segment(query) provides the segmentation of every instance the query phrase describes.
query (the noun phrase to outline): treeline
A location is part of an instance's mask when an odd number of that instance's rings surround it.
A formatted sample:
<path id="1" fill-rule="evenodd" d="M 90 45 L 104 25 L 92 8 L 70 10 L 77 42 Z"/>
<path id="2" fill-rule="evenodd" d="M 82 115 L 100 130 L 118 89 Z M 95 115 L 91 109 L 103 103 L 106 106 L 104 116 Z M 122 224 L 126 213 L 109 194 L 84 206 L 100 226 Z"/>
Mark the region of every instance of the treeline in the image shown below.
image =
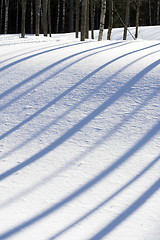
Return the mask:
<path id="1" fill-rule="evenodd" d="M 22 38 L 27 33 L 35 34 L 38 36 L 41 32 L 46 36 L 51 35 L 51 33 L 76 32 L 76 37 L 80 36 L 77 32 L 81 32 L 81 41 L 88 37 L 88 31 L 91 30 L 92 34 L 92 38 L 94 38 L 94 29 L 100 29 L 99 40 L 100 40 L 104 28 L 108 28 L 108 39 L 110 39 L 111 31 L 113 27 L 124 27 L 126 32 L 128 26 L 137 26 L 160 25 L 160 0 L 0 0 L 0 34 L 15 33 L 21 33 Z M 125 32 L 124 34 L 124 40 L 125 38 Z"/>

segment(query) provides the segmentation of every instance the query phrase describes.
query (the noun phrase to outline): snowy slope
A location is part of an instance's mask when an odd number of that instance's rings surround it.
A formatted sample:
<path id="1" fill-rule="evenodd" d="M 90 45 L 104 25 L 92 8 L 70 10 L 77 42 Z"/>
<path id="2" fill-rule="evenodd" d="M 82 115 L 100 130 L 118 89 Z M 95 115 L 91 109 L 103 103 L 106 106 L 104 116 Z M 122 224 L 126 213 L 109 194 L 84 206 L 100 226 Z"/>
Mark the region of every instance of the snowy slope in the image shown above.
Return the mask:
<path id="1" fill-rule="evenodd" d="M 19 38 L 19 35 L 0 35 L 0 85 L 0 181 L 0 239 L 23 240 L 49 240 L 53 239 L 64 240 L 96 240 L 100 239 L 113 240 L 160 240 L 160 203 L 160 78 L 160 27 L 141 27 L 139 39 L 135 41 L 129 35 L 127 41 L 121 41 L 122 29 L 113 29 L 113 40 L 100 42 L 89 40 L 82 42 L 74 38 L 74 33 L 53 35 L 52 38 L 36 37 L 29 35 L 24 39 Z M 134 28 L 130 28 L 133 33 Z"/>

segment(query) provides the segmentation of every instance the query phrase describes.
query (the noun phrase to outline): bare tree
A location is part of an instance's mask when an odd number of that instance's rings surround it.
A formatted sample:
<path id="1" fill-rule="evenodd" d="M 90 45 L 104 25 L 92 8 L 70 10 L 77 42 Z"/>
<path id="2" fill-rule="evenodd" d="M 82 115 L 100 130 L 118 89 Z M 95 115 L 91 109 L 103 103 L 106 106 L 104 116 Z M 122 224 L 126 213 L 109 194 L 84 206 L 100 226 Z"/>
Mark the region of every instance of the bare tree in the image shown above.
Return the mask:
<path id="1" fill-rule="evenodd" d="M 60 14 L 60 0 L 58 0 L 57 5 L 57 15 L 56 28 L 56 32 L 57 34 L 59 30 L 59 26 Z"/>
<path id="2" fill-rule="evenodd" d="M 5 1 L 1 0 L 1 4 L 0 17 L 0 33 L 2 33 L 2 29 L 3 15 L 3 10 L 4 2 Z"/>
<path id="3" fill-rule="evenodd" d="M 136 26 L 135 37 L 137 40 L 138 36 L 138 32 L 139 22 L 140 8 L 140 0 L 137 0 L 136 3 Z"/>
<path id="4" fill-rule="evenodd" d="M 36 10 L 35 13 L 35 35 L 38 36 L 39 36 L 40 30 L 40 16 L 41 2 L 40 0 L 36 0 L 36 4 L 35 9 Z"/>
<path id="5" fill-rule="evenodd" d="M 76 38 L 78 38 L 79 29 L 79 25 L 80 17 L 79 18 L 80 13 L 79 9 L 80 5 L 80 1 L 78 0 L 76 0 Z"/>
<path id="6" fill-rule="evenodd" d="M 110 40 L 111 39 L 111 35 L 113 23 L 113 0 L 108 0 L 109 2 L 109 14 L 108 27 L 107 40 Z"/>
<path id="7" fill-rule="evenodd" d="M 66 31 L 65 30 L 65 24 L 66 10 L 66 0 L 63 0 L 62 3 L 62 32 Z"/>
<path id="8" fill-rule="evenodd" d="M 48 1 L 46 0 L 42 0 L 42 4 L 43 14 L 43 32 L 44 36 L 47 36 L 48 30 L 48 23 L 47 18 L 48 20 L 47 15 L 47 9 Z"/>
<path id="9" fill-rule="evenodd" d="M 86 22 L 87 8 L 87 0 L 82 0 L 82 6 L 81 21 L 81 41 L 84 41 L 85 40 L 86 28 Z"/>
<path id="10" fill-rule="evenodd" d="M 70 0 L 70 9 L 69 7 L 70 11 L 69 25 L 69 31 L 72 32 L 74 31 L 74 24 L 73 26 L 74 18 L 74 4 L 73 0 Z"/>
<path id="11" fill-rule="evenodd" d="M 48 20 L 49 34 L 50 38 L 51 36 L 51 9 L 50 5 L 50 3 L 51 5 L 50 0 L 48 0 Z"/>
<path id="12" fill-rule="evenodd" d="M 7 34 L 8 30 L 8 20 L 9 6 L 9 0 L 5 0 L 5 18 L 4 29 L 4 33 Z"/>
<path id="13" fill-rule="evenodd" d="M 21 37 L 24 38 L 25 36 L 25 27 L 26 13 L 26 0 L 21 0 Z"/>
<path id="14" fill-rule="evenodd" d="M 100 23 L 100 25 L 99 32 L 98 41 L 101 41 L 103 36 L 104 27 L 105 23 L 106 9 L 106 0 L 102 0 L 101 7 Z"/>
<path id="15" fill-rule="evenodd" d="M 130 6 L 131 0 L 127 0 L 126 5 L 125 21 L 125 24 L 123 36 L 123 40 L 126 40 L 127 36 L 127 29 L 129 24 L 130 12 Z"/>
<path id="16" fill-rule="evenodd" d="M 91 38 L 94 39 L 94 25 L 95 11 L 95 0 L 90 0 L 90 4 L 91 8 L 90 6 L 90 11 L 91 15 L 90 13 L 91 19 L 90 18 L 91 23 Z"/>
<path id="17" fill-rule="evenodd" d="M 159 25 L 160 23 L 160 0 L 157 0 L 157 25 Z"/>

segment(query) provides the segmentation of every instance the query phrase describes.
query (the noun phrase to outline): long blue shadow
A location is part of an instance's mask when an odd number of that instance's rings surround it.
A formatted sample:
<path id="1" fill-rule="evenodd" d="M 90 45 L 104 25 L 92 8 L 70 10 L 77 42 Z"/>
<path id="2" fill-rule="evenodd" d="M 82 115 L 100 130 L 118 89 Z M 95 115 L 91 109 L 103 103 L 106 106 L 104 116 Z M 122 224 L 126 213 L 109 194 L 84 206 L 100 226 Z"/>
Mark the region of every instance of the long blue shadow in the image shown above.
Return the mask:
<path id="1" fill-rule="evenodd" d="M 26 160 L 22 163 L 1 174 L 0 176 L 0 180 L 4 179 L 8 177 L 14 173 L 31 164 L 38 160 L 40 158 L 44 156 L 48 153 L 52 151 L 60 145 L 62 144 L 68 139 L 81 129 L 87 124 L 115 102 L 116 101 L 123 95 L 126 93 L 130 92 L 132 88 L 143 76 L 149 72 L 154 68 L 160 64 L 160 60 L 157 60 L 157 61 L 153 63 L 144 69 L 140 72 L 123 86 L 107 100 L 96 109 L 93 111 L 91 113 L 76 124 L 67 131 L 60 137 L 48 146 L 46 147 L 42 150 Z"/>
<path id="2" fill-rule="evenodd" d="M 63 46 L 52 49 L 46 50 L 45 51 L 34 54 L 31 55 L 18 60 L 6 65 L 1 68 L 0 67 L 0 72 L 1 72 L 19 63 L 27 60 L 41 55 L 44 54 L 55 51 L 56 50 L 62 49 L 65 48 L 74 46 L 86 43 L 88 42 L 84 42 L 82 43 L 77 43 Z"/>
<path id="3" fill-rule="evenodd" d="M 12 153 L 17 150 L 24 146 L 26 144 L 33 140 L 33 138 L 35 138 L 37 137 L 47 129 L 52 126 L 59 120 L 61 119 L 72 111 L 76 109 L 76 107 L 77 107 L 85 101 L 91 96 L 95 93 L 99 91 L 105 85 L 107 81 L 105 79 L 105 81 L 90 93 L 86 96 L 80 101 L 75 104 L 68 110 L 64 113 L 59 116 L 53 121 L 44 127 L 37 133 L 32 136 L 28 139 L 20 144 L 15 148 L 11 150 L 7 153 L 1 156 L 0 159 L 1 159 L 8 156 L 11 152 Z M 146 57 L 148 57 L 153 54 L 157 53 L 159 51 L 155 51 L 155 52 L 150 53 L 137 59 L 130 63 L 114 74 L 110 77 L 110 81 L 119 73 L 121 72 L 129 66 L 130 66 L 134 63 Z M 155 94 L 158 94 L 159 90 L 159 87 L 155 92 Z M 147 99 L 149 99 L 148 97 Z"/>
<path id="4" fill-rule="evenodd" d="M 160 129 L 160 120 L 151 130 L 147 132 L 145 136 L 138 141 L 132 148 L 110 166 L 104 170 L 94 178 L 89 181 L 84 185 L 78 189 L 76 190 L 68 196 L 52 206 L 46 209 L 46 210 L 13 228 L 9 230 L 8 230 L 0 235 L 0 239 L 6 239 L 17 233 L 22 229 L 28 227 L 37 222 L 50 215 L 62 207 L 87 191 L 92 187 L 102 180 L 108 175 L 112 173 L 116 168 L 123 164 L 134 154 L 139 150 L 146 144 L 157 134 Z M 119 223 L 122 219 L 126 218 L 127 214 L 131 213 L 130 214 L 138 208 L 137 206 L 139 206 L 146 201 L 147 197 L 151 196 L 159 187 L 160 181 L 159 179 L 145 194 L 137 200 L 133 206 L 126 210 L 122 217 L 119 217 L 117 222 Z M 111 224 L 115 227 L 116 223 Z"/>
<path id="5" fill-rule="evenodd" d="M 150 102 L 153 98 L 157 96 L 157 95 L 160 91 L 160 88 L 156 90 L 151 94 L 145 98 L 143 102 L 130 113 L 125 115 L 125 116 L 122 121 L 121 121 L 118 123 L 112 128 L 103 136 L 93 144 L 89 147 L 88 147 L 86 151 L 83 152 L 66 164 L 56 171 L 51 173 L 50 175 L 43 179 L 38 183 L 34 184 L 32 187 L 27 189 L 13 197 L 7 200 L 7 201 L 0 205 L 0 207 L 2 207 L 12 203 L 17 199 L 19 199 L 28 193 L 30 193 L 39 187 L 46 184 L 49 181 L 59 174 L 66 170 L 73 164 L 78 161 L 79 161 L 85 157 L 91 152 L 98 146 L 102 144 L 109 138 L 119 129 L 126 123 L 137 113 Z M 2 157 L 2 158 L 8 156 L 8 155 L 10 152 L 3 156 Z"/>
<path id="6" fill-rule="evenodd" d="M 97 51 L 89 55 L 83 57 L 77 60 L 70 63 L 66 66 L 59 70 L 55 73 L 52 75 L 51 75 L 43 80 L 39 82 L 30 88 L 23 92 L 18 95 L 5 104 L 1 106 L 0 110 L 3 110 L 12 104 L 20 98 L 24 96 L 49 80 L 73 65 L 83 60 L 96 54 L 98 54 L 104 51 L 108 51 L 109 50 L 118 47 L 122 47 L 120 46 L 125 45 L 127 44 L 123 44 L 121 45 L 117 45 L 119 46 L 109 48 L 110 46 L 111 45 L 106 46 L 102 46 L 96 49 L 103 48 L 107 48 L 100 51 Z M 73 55 L 67 57 L 45 68 L 45 71 L 47 71 L 57 65 L 63 62 L 68 60 L 69 59 L 84 53 L 85 51 L 83 52 L 77 53 Z M 38 74 L 38 75 L 43 73 L 44 69 L 39 72 L 26 79 L 27 82 L 37 77 L 34 76 Z M 94 49 L 90 49 L 86 51 L 91 51 L 95 50 L 95 48 Z M 117 43 L 112 43 L 115 44 L 119 44 Z"/>
<path id="7" fill-rule="evenodd" d="M 133 52 L 128 53 L 116 58 L 105 64 L 100 67 L 89 74 L 81 80 L 72 86 L 57 97 L 39 110 L 23 121 L 16 126 L 6 132 L 0 136 L 0 140 L 1 140 L 9 135 L 13 132 L 17 130 L 24 125 L 40 114 L 45 111 L 50 107 L 56 103 L 61 99 L 72 91 L 80 85 L 86 81 L 98 72 L 107 66 L 120 59 L 127 56 L 127 55 L 135 53 L 138 51 L 144 50 L 145 49 L 141 49 Z"/>
<path id="8" fill-rule="evenodd" d="M 5 91 L 1 94 L 0 95 L 0 99 L 8 95 L 14 91 L 27 83 L 31 81 L 35 78 L 41 75 L 45 72 L 56 66 L 61 63 L 67 61 L 69 59 L 82 54 L 99 49 L 109 47 L 116 44 L 118 44 L 121 42 L 115 42 L 117 43 L 108 44 L 110 45 L 101 46 L 97 48 L 88 49 L 81 52 L 76 53 L 66 57 L 58 61 L 53 64 L 50 65 L 38 72 L 34 74 L 30 77 L 15 85 L 9 89 Z M 42 53 L 38 53 L 34 55 L 29 56 L 24 58 L 26 60 L 32 57 L 39 56 L 41 54 L 43 54 L 43 52 Z M 55 48 L 57 49 L 52 49 L 45 51 L 44 52 L 45 53 L 61 49 L 59 48 Z M 69 45 L 61 47 L 62 48 L 74 46 L 75 45 Z M 17 62 L 25 61 L 21 59 Z M 12 62 L 10 65 L 12 64 L 15 65 Z"/>
<path id="9" fill-rule="evenodd" d="M 157 163 L 160 159 L 160 155 L 156 158 L 143 169 L 136 177 L 132 178 L 129 182 L 124 185 L 118 190 L 109 197 L 103 201 L 93 209 L 89 211 L 84 215 L 77 219 L 77 220 L 73 222 L 63 229 L 50 238 L 48 239 L 51 240 L 55 239 L 70 230 L 78 224 L 84 220 L 89 217 L 97 211 L 107 203 L 113 199 L 113 198 L 117 196 L 126 189 L 139 179 L 141 177 Z"/>
<path id="10" fill-rule="evenodd" d="M 139 197 L 136 201 L 120 214 L 119 215 L 119 216 L 112 221 L 105 227 L 102 229 L 96 234 L 92 237 L 88 239 L 90 240 L 97 240 L 101 239 L 105 237 L 112 231 L 128 218 L 131 215 L 141 207 L 146 201 L 152 197 L 152 195 L 156 193 L 160 188 L 160 179 L 158 179 L 152 186 Z"/>

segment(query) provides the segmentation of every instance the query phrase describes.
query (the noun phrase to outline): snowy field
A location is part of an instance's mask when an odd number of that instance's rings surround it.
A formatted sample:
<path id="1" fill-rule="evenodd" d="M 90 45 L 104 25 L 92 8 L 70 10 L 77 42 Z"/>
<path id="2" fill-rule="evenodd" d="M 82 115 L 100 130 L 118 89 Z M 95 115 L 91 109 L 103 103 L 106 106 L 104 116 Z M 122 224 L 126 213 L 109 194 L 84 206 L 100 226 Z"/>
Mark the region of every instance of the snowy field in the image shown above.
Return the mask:
<path id="1" fill-rule="evenodd" d="M 23 240 L 96 240 L 100 239 L 111 240 L 160 240 L 160 76 L 160 26 L 155 27 L 141 27 L 139 33 L 139 39 L 135 41 L 129 35 L 127 41 L 122 41 L 122 29 L 114 29 L 112 41 L 106 41 L 106 30 L 102 42 L 90 40 L 82 42 L 74 38 L 74 33 L 53 35 L 52 38 L 38 37 L 28 34 L 24 40 L 17 35 L 0 35 L 0 179 L 0 239 Z M 130 28 L 133 33 L 136 29 Z"/>

